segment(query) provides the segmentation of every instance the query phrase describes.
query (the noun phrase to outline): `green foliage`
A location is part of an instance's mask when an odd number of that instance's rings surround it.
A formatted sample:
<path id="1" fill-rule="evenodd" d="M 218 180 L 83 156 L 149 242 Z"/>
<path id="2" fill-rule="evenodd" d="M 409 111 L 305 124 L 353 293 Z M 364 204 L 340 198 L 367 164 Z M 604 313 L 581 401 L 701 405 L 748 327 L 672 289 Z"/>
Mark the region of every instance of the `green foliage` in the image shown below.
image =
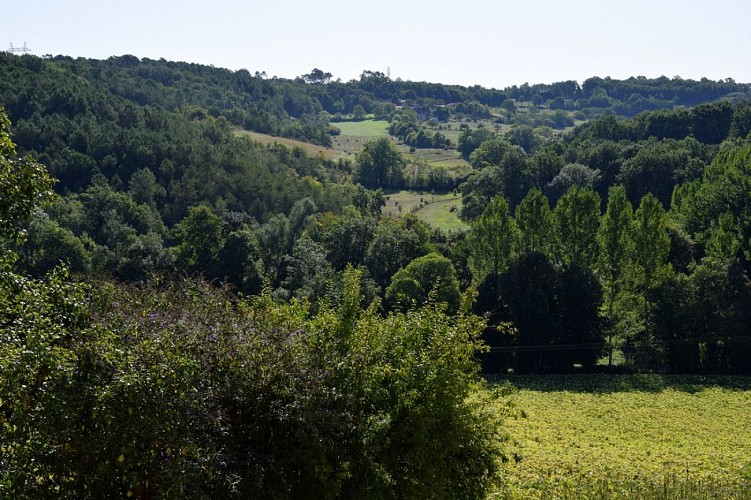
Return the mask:
<path id="1" fill-rule="evenodd" d="M 369 372 L 368 386 L 378 388 L 373 396 L 390 410 L 371 422 L 372 430 L 364 435 L 373 437 L 368 444 L 382 456 L 383 470 L 390 475 L 386 490 L 373 489 L 374 497 L 412 497 L 483 498 L 488 484 L 494 479 L 498 456 L 492 445 L 498 438 L 493 416 L 484 412 L 480 400 L 471 400 L 469 391 L 473 382 L 474 357 L 478 344 L 471 345 L 481 326 L 477 318 L 460 315 L 452 322 L 441 321 L 442 313 L 438 305 L 409 313 L 390 315 L 385 321 L 372 314 L 359 320 L 357 332 L 359 345 L 367 348 L 361 365 L 375 367 Z M 400 332 L 394 336 L 387 332 Z"/>
<path id="2" fill-rule="evenodd" d="M 473 167 L 479 171 L 472 174 L 464 185 L 463 190 L 465 194 L 479 195 L 483 202 L 487 203 L 493 196 L 501 194 L 507 198 L 512 206 L 516 206 L 526 193 L 529 186 L 529 168 L 527 156 L 521 147 L 511 145 L 506 139 L 498 138 L 492 138 L 483 142 L 470 156 Z M 475 215 L 470 213 L 466 215 Z"/>
<path id="3" fill-rule="evenodd" d="M 476 339 L 482 325 L 478 317 L 459 315 L 451 319 L 436 304 L 383 318 L 372 309 L 360 310 L 359 274 L 349 269 L 345 274 L 344 296 L 340 308 L 324 307 L 314 316 L 304 303 L 276 304 L 266 295 L 238 304 L 227 294 L 195 281 L 139 287 L 99 283 L 89 287 L 70 283 L 62 273 L 38 282 L 5 273 L 1 282 L 0 311 L 5 339 L 0 348 L 0 444 L 0 495 L 14 497 L 187 497 L 367 497 L 371 498 L 420 497 L 483 498 L 496 472 L 500 441 L 497 416 L 484 412 L 480 401 L 469 398 L 478 379 L 473 354 L 481 347 Z"/>
<path id="4" fill-rule="evenodd" d="M 287 256 L 287 262 L 286 277 L 283 283 L 284 288 L 293 293 L 295 297 L 313 302 L 319 299 L 326 297 L 336 279 L 334 271 L 331 265 L 326 259 L 326 251 L 322 244 L 314 242 L 309 236 L 305 235 L 296 240 L 291 254 Z"/>
<path id="5" fill-rule="evenodd" d="M 654 317 L 657 343 L 663 363 L 676 373 L 750 373 L 751 365 L 748 361 L 750 352 L 748 326 L 749 322 L 748 311 L 751 304 L 751 287 L 736 263 L 729 259 L 711 256 L 703 258 L 700 263 L 690 266 L 688 274 L 677 274 L 667 279 L 654 293 Z"/>
<path id="6" fill-rule="evenodd" d="M 597 190 L 599 186 L 601 178 L 600 171 L 592 169 L 586 166 L 579 164 L 567 164 L 561 168 L 555 176 L 545 187 L 545 191 L 553 202 L 557 202 L 570 188 L 576 186 L 593 190 Z"/>
<path id="7" fill-rule="evenodd" d="M 410 262 L 419 257 L 424 253 L 423 243 L 418 235 L 414 230 L 410 229 L 400 220 L 395 219 L 385 221 L 378 226 L 365 254 L 364 262 L 376 282 L 383 288 L 387 287 L 395 273 L 400 269 L 406 267 Z"/>
<path id="8" fill-rule="evenodd" d="M 732 214 L 734 230 L 728 227 L 729 220 L 725 219 L 725 229 L 733 232 L 738 231 L 746 261 L 751 254 L 749 244 L 751 236 L 751 196 L 751 145 L 738 145 L 730 143 L 725 146 L 707 169 L 700 183 L 691 184 L 676 192 L 679 197 L 674 200 L 676 214 L 684 223 L 689 233 L 696 234 L 699 241 L 706 242 L 713 232 L 712 228 L 727 214 Z"/>
<path id="9" fill-rule="evenodd" d="M 649 364 L 658 362 L 653 337 L 655 333 L 651 309 L 653 291 L 672 275 L 673 269 L 667 260 L 670 250 L 670 239 L 667 229 L 666 214 L 659 201 L 652 194 L 647 194 L 642 200 L 633 217 L 632 229 L 633 251 L 627 277 L 630 289 L 641 303 L 641 327 L 636 334 L 627 339 L 624 351 L 628 357 L 639 364 Z"/>
<path id="10" fill-rule="evenodd" d="M 655 196 L 665 205 L 669 202 L 673 188 L 677 183 L 690 181 L 701 176 L 707 155 L 706 147 L 692 138 L 687 138 L 680 141 L 671 139 L 656 141 L 652 139 L 639 145 L 636 155 L 624 160 L 616 179 L 625 186 L 630 199 L 635 202 L 650 192 Z"/>
<path id="11" fill-rule="evenodd" d="M 75 418 L 79 405 L 86 404 L 78 375 L 81 359 L 73 346 L 83 347 L 82 331 L 88 327 L 89 315 L 85 305 L 85 288 L 69 283 L 65 271 L 57 270 L 41 281 L 30 280 L 3 268 L 0 272 L 0 329 L 3 333 L 3 341 L 0 345 L 0 459 L 0 495 L 12 497 L 28 497 L 51 496 L 76 480 L 70 461 L 84 462 L 88 450 L 80 447 L 71 449 L 72 441 L 79 438 L 88 439 L 81 421 Z"/>
<path id="12" fill-rule="evenodd" d="M 156 199 L 162 197 L 166 194 L 166 190 L 159 184 L 153 172 L 148 169 L 142 169 L 135 172 L 131 177 L 129 181 L 129 193 L 136 203 L 149 205 L 156 208 Z"/>
<path id="13" fill-rule="evenodd" d="M 540 253 L 551 255 L 555 239 L 553 218 L 548 199 L 539 189 L 531 189 L 516 209 L 514 218 L 519 229 L 518 253 Z"/>
<path id="14" fill-rule="evenodd" d="M 715 224 L 711 227 L 709 237 L 706 242 L 705 249 L 708 256 L 721 260 L 726 260 L 732 262 L 737 261 L 742 247 L 742 235 L 732 214 L 728 213 L 723 213 L 719 217 Z"/>
<path id="15" fill-rule="evenodd" d="M 438 131 L 432 132 L 420 124 L 413 118 L 408 115 L 402 113 L 393 116 L 389 128 L 389 133 L 394 136 L 402 140 L 406 144 L 418 148 L 447 148 L 451 146 L 450 141 L 445 135 Z"/>
<path id="16" fill-rule="evenodd" d="M 493 131 L 484 127 L 479 127 L 475 129 L 465 128 L 462 132 L 458 140 L 458 149 L 465 157 L 469 158 L 472 153 L 485 141 L 495 136 Z"/>
<path id="17" fill-rule="evenodd" d="M 599 266 L 605 276 L 610 290 L 614 289 L 622 278 L 629 258 L 633 255 L 631 235 L 630 230 L 633 218 L 633 209 L 626 196 L 625 189 L 621 186 L 614 186 L 609 191 L 608 202 L 605 214 L 602 217 L 598 233 L 598 237 L 600 248 L 600 257 Z"/>
<path id="18" fill-rule="evenodd" d="M 577 363 L 585 369 L 591 368 L 598 358 L 602 347 L 602 326 L 599 316 L 599 309 L 602 293 L 599 283 L 591 272 L 575 263 L 564 268 L 557 268 L 544 254 L 530 253 L 519 256 L 500 278 L 499 292 L 506 311 L 502 319 L 513 323 L 516 331 L 505 347 L 512 351 L 511 367 L 517 372 L 530 373 L 571 372 Z"/>
<path id="19" fill-rule="evenodd" d="M 386 300 L 392 307 L 399 306 L 403 309 L 407 309 L 423 305 L 431 301 L 445 304 L 449 314 L 455 313 L 460 306 L 461 294 L 456 273 L 450 260 L 436 253 L 432 253 L 413 260 L 405 267 L 395 273 L 385 293 Z"/>
<path id="20" fill-rule="evenodd" d="M 538 189 L 541 189 L 556 176 L 565 165 L 565 161 L 553 147 L 543 148 L 535 152 L 529 159 L 529 175 L 531 185 Z"/>
<path id="21" fill-rule="evenodd" d="M 404 184 L 404 167 L 406 162 L 399 151 L 388 138 L 382 138 L 375 141 L 369 142 L 357 156 L 357 171 L 355 179 L 364 186 L 373 188 L 380 187 L 389 187 L 398 188 Z"/>
<path id="22" fill-rule="evenodd" d="M 10 238 L 21 240 L 24 234 L 19 225 L 30 217 L 33 209 L 43 199 L 49 196 L 53 183 L 45 168 L 28 156 L 22 159 L 16 158 L 16 148 L 9 135 L 10 122 L 5 114 L 4 110 L 0 107 L 0 238 Z"/>
<path id="23" fill-rule="evenodd" d="M 190 209 L 187 216 L 174 227 L 174 238 L 178 243 L 177 252 L 179 265 L 188 272 L 203 270 L 213 270 L 216 265 L 220 246 L 221 226 L 221 219 L 208 207 L 202 205 Z"/>
<path id="24" fill-rule="evenodd" d="M 618 322 L 619 316 L 616 312 L 615 305 L 619 295 L 626 284 L 625 280 L 628 267 L 634 251 L 634 243 L 632 239 L 631 229 L 633 217 L 633 209 L 626 196 L 625 189 L 621 186 L 614 186 L 609 189 L 606 212 L 601 219 L 597 237 L 599 244 L 599 258 L 597 265 L 602 281 L 606 299 L 606 316 L 610 335 L 609 358 L 609 364 L 612 365 L 613 343 L 613 332 L 623 333 L 623 329 L 618 328 Z"/>
<path id="25" fill-rule="evenodd" d="M 341 216 L 333 216 L 323 217 L 315 227 L 313 239 L 320 242 L 326 250 L 327 259 L 336 271 L 343 271 L 348 264 L 359 267 L 364 261 L 367 250 L 373 238 L 375 231 L 376 222 L 373 218 L 362 215 L 351 207 L 351 211 L 347 211 Z"/>
<path id="26" fill-rule="evenodd" d="M 246 118 L 262 128 L 263 116 L 274 122 L 266 132 L 283 132 L 285 117 L 273 117 L 261 102 L 250 102 L 268 90 L 270 84 L 259 78 L 206 68 L 201 72 L 187 64 L 146 61 L 130 64 L 116 57 L 108 61 L 71 61 L 61 58 L 36 65 L 25 64 L 29 59 L 9 57 L 3 53 L 1 62 L 6 70 L 0 76 L 0 102 L 7 103 L 20 151 L 33 153 L 59 181 L 57 188 L 60 194 L 83 192 L 100 173 L 116 191 L 127 191 L 136 202 L 155 209 L 169 227 L 184 218 L 189 207 L 204 203 L 215 208 L 246 212 L 260 220 L 269 214 L 289 210 L 295 201 L 316 191 L 304 176 L 317 180 L 322 192 L 328 186 L 327 170 L 335 168 L 332 161 L 265 146 L 234 135 L 233 125 L 241 125 Z M 317 124 L 316 111 L 306 99 L 289 98 L 289 108 L 311 108 L 289 123 L 289 131 L 303 129 L 313 136 L 320 135 L 331 141 L 323 123 Z M 282 116 L 285 91 L 272 96 Z M 223 101 L 224 117 L 219 110 L 211 110 L 214 98 Z M 94 237 L 95 230 L 89 230 L 98 245 L 113 246 Z"/>
<path id="27" fill-rule="evenodd" d="M 666 224 L 666 213 L 659 201 L 652 194 L 647 194 L 641 201 L 639 207 L 634 213 L 633 226 L 634 256 L 632 260 L 634 264 L 634 274 L 632 278 L 637 286 L 643 291 L 649 290 L 663 279 L 670 271 L 667 259 L 670 248 L 670 241 Z"/>
<path id="28" fill-rule="evenodd" d="M 41 167 L 29 158 L 19 160 L 2 119 L 1 226 L 6 240 L 27 233 L 26 245 L 11 244 L 16 269 L 39 277 L 65 260 L 72 272 L 102 273 L 127 281 L 145 279 L 151 272 L 200 273 L 220 287 L 223 281 L 244 294 L 258 293 L 265 282 L 276 299 L 310 299 L 312 312 L 341 302 L 346 286 L 341 272 L 350 264 L 361 270 L 362 303 L 381 298 L 396 273 L 417 258 L 437 250 L 451 259 L 462 287 L 479 286 L 478 311 L 490 313 L 494 323 L 507 320 L 499 279 L 518 255 L 545 254 L 556 278 L 554 310 L 576 310 L 586 318 L 601 299 L 591 275 L 595 271 L 608 301 L 599 315 L 638 366 L 666 366 L 666 349 L 655 343 L 662 337 L 678 341 L 673 327 L 692 317 L 684 303 L 704 310 L 701 322 L 714 340 L 746 326 L 746 316 L 737 313 L 751 265 L 748 157 L 749 105 L 740 101 L 747 87 L 732 81 L 718 82 L 636 78 L 620 81 L 607 78 L 514 87 L 502 91 L 391 80 L 387 75 L 366 70 L 360 80 L 342 83 L 319 69 L 292 81 L 208 67 L 124 56 L 103 61 L 59 57 L 43 59 L 0 54 L 0 97 L 14 121 L 13 136 L 21 155 L 32 153 L 58 178 L 58 196 L 41 211 L 34 206 L 50 187 Z M 362 186 L 419 187 L 443 192 L 460 186 L 462 219 L 477 222 L 467 236 L 426 229 L 408 215 L 397 221 L 381 217 L 388 195 Z M 339 120 L 357 110 L 358 115 L 372 114 L 386 121 L 342 122 L 338 145 L 348 142 L 348 153 L 358 153 L 356 162 L 344 157 L 331 161 L 332 151 L 286 146 L 270 135 L 264 145 L 252 141 L 246 129 L 330 144 L 330 115 Z M 386 135 L 388 122 L 392 132 L 413 145 L 446 146 L 444 134 L 457 139 L 464 170 L 428 163 L 426 152 L 406 160 Z M 418 196 L 422 218 L 441 207 L 452 217 L 458 207 L 432 193 Z M 725 305 L 698 300 L 696 290 L 719 290 L 713 283 L 731 283 L 737 295 L 722 295 Z M 619 195 L 620 212 L 613 207 L 601 218 L 599 200 L 618 181 L 629 198 Z M 649 192 L 663 207 L 642 208 L 628 233 L 628 204 L 646 200 Z M 537 125 L 568 126 L 572 117 L 589 121 L 565 133 Z M 707 364 L 702 356 L 695 370 L 731 370 L 729 363 Z M 568 330 L 564 313 L 549 313 L 555 329 Z M 414 285 L 409 292 L 422 303 L 427 290 Z M 351 135 L 379 137 L 359 152 L 362 142 Z M 734 92 L 726 101 L 689 107 Z M 704 258 L 727 266 L 729 278 Z M 585 330 L 597 330 L 598 322 L 581 320 Z M 552 216 L 546 200 L 559 201 Z M 495 198 L 501 196 L 508 202 L 502 210 Z M 658 214 L 671 200 L 670 213 Z M 741 325 L 730 329 L 727 318 Z M 665 279 L 676 286 L 664 290 Z"/>
<path id="29" fill-rule="evenodd" d="M 59 225 L 41 210 L 37 208 L 34 212 L 26 230 L 26 240 L 18 246 L 19 264 L 20 268 L 29 274 L 36 276 L 41 276 L 49 272 L 61 262 L 67 263 L 71 272 L 78 273 L 85 273 L 91 270 L 91 257 L 82 240 L 74 235 L 70 230 Z"/>
<path id="30" fill-rule="evenodd" d="M 492 136 L 487 139 L 482 141 L 470 156 L 470 158 L 473 168 L 478 169 L 501 165 L 506 155 L 511 154 L 514 149 L 514 145 L 505 138 Z"/>
<path id="31" fill-rule="evenodd" d="M 519 125 L 511 128 L 507 135 L 508 140 L 513 144 L 522 147 L 528 155 L 532 155 L 537 150 L 541 144 L 541 139 L 532 127 L 528 125 Z"/>
<path id="32" fill-rule="evenodd" d="M 559 244 L 560 259 L 567 264 L 575 263 L 591 270 L 598 257 L 597 233 L 600 219 L 600 199 L 596 192 L 589 189 L 572 186 L 558 201 L 553 212 Z"/>
<path id="33" fill-rule="evenodd" d="M 515 222 L 509 213 L 509 207 L 507 202 L 501 195 L 492 199 L 480 217 L 473 222 L 468 239 L 469 251 L 469 264 L 476 283 L 482 282 L 488 275 L 497 278 L 505 270 L 511 257 L 511 253 L 517 236 L 517 230 Z"/>

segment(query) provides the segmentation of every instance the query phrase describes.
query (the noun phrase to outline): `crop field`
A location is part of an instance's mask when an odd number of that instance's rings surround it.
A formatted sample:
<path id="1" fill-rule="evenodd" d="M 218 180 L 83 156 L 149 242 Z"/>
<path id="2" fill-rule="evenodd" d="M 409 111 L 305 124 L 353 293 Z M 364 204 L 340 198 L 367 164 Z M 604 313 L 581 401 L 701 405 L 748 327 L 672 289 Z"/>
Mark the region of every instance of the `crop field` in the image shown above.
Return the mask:
<path id="1" fill-rule="evenodd" d="M 501 411 L 510 411 L 504 425 L 509 438 L 500 486 L 491 498 L 751 498 L 751 378 L 689 377 L 654 375 L 620 375 L 526 376 L 518 375 L 492 381 L 490 388 L 503 394 Z"/>
<path id="2" fill-rule="evenodd" d="M 384 209 L 384 213 L 390 215 L 399 215 L 414 213 L 417 217 L 431 225 L 446 230 L 465 230 L 468 226 L 458 218 L 458 214 L 461 207 L 461 196 L 450 193 L 442 194 L 423 193 L 412 191 L 401 191 L 388 194 L 389 198 Z"/>

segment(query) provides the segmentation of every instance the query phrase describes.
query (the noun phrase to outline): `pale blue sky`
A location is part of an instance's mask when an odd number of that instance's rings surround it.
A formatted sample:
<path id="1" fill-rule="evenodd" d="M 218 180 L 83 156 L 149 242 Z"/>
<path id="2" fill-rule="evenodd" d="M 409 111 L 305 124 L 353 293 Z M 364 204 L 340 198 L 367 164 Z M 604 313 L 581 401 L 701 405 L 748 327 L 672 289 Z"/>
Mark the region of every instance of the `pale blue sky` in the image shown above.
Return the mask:
<path id="1" fill-rule="evenodd" d="M 25 43 L 36 55 L 53 54 L 99 58 L 127 54 L 144 57 L 192 62 L 292 78 L 317 67 L 345 81 L 359 76 L 363 70 L 391 72 L 391 78 L 501 88 L 509 85 L 585 79 L 592 76 L 622 78 L 638 75 L 717 79 L 731 77 L 740 82 L 751 82 L 751 3 L 747 0 L 686 0 L 613 2 L 589 0 L 554 1 L 550 0 L 431 0 L 348 0 L 210 0 L 133 0 L 125 3 L 100 0 L 25 0 L 8 3 L 0 19 L 0 50 Z"/>

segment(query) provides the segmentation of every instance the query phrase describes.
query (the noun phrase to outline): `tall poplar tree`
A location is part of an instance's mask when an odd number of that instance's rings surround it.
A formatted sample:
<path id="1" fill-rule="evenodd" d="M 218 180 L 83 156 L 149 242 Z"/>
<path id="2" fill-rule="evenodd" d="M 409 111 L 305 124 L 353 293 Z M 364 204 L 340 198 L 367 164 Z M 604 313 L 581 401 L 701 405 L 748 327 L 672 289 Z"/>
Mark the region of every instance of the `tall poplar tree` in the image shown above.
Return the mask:
<path id="1" fill-rule="evenodd" d="M 519 229 L 518 248 L 519 253 L 541 253 L 549 255 L 553 246 L 554 230 L 554 225 L 552 213 L 548 199 L 538 188 L 532 188 L 515 210 L 515 221 Z"/>
<path id="2" fill-rule="evenodd" d="M 644 336 L 641 340 L 645 345 L 649 345 L 652 334 L 650 330 L 650 292 L 666 279 L 670 274 L 671 267 L 667 260 L 670 249 L 670 238 L 667 230 L 666 219 L 666 213 L 659 200 L 649 192 L 642 198 L 639 206 L 635 213 L 632 228 L 633 248 L 630 278 L 636 290 L 642 296 L 642 315 Z"/>
<path id="3" fill-rule="evenodd" d="M 607 209 L 601 221 L 598 233 L 599 248 L 600 252 L 598 266 L 605 290 L 607 309 L 607 316 L 610 323 L 609 350 L 609 365 L 612 366 L 613 343 L 612 336 L 613 325 L 615 320 L 614 304 L 623 284 L 623 280 L 633 244 L 630 232 L 633 216 L 633 210 L 627 198 L 624 186 L 612 186 L 609 191 Z"/>
<path id="4" fill-rule="evenodd" d="M 634 245 L 632 261 L 634 270 L 632 278 L 639 291 L 646 295 L 648 291 L 658 284 L 669 270 L 669 265 L 667 260 L 670 249 L 670 240 L 667 228 L 666 212 L 657 198 L 649 193 L 642 198 L 639 206 L 634 215 L 633 228 L 632 234 Z"/>
<path id="5" fill-rule="evenodd" d="M 598 254 L 597 234 L 600 221 L 600 196 L 591 189 L 572 186 L 560 199 L 556 205 L 553 214 L 559 241 L 559 255 L 564 264 L 574 264 L 592 270 Z"/>
<path id="6" fill-rule="evenodd" d="M 508 202 L 501 196 L 495 196 L 490 202 L 482 214 L 472 224 L 468 240 L 470 249 L 469 263 L 476 283 L 479 283 L 489 276 L 494 276 L 496 280 L 507 267 L 517 232 L 516 224 L 510 215 Z"/>

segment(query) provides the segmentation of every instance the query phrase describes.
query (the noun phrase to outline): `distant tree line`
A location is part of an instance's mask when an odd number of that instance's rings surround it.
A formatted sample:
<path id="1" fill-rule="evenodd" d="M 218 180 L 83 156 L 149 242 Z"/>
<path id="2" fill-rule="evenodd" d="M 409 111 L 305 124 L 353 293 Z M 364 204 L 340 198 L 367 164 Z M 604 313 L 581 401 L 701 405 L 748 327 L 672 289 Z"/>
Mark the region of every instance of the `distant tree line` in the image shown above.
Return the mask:
<path id="1" fill-rule="evenodd" d="M 442 120 L 452 107 L 457 113 L 478 118 L 490 118 L 489 107 L 513 106 L 513 101 L 527 101 L 536 104 L 546 103 L 552 110 L 581 110 L 592 116 L 610 113 L 625 116 L 633 116 L 643 111 L 696 105 L 724 98 L 731 100 L 749 100 L 749 86 L 729 79 L 720 81 L 637 77 L 621 80 L 593 77 L 580 84 L 574 81 L 508 87 L 502 90 L 392 79 L 382 72 L 365 70 L 358 79 L 342 82 L 329 73 L 317 68 L 295 79 L 270 77 L 263 72 L 233 71 L 203 65 L 135 57 L 127 55 L 98 60 L 58 56 L 44 60 L 33 56 L 17 57 L 3 54 L 0 62 L 9 76 L 16 71 L 14 67 L 23 66 L 35 73 L 51 65 L 60 67 L 93 86 L 141 106 L 149 105 L 190 114 L 203 113 L 214 118 L 223 117 L 232 125 L 259 132 L 300 139 L 323 145 L 331 145 L 329 121 L 335 115 L 354 115 L 357 108 L 362 113 L 385 117 L 397 106 L 405 105 L 423 110 L 425 115 Z M 4 104 L 15 121 L 14 99 L 4 96 Z M 15 94 L 24 95 L 20 88 Z"/>
<path id="2" fill-rule="evenodd" d="M 611 108 L 617 115 L 632 116 L 644 111 L 684 106 L 688 107 L 717 100 L 721 98 L 748 100 L 749 83 L 737 83 L 729 78 L 724 80 L 714 81 L 704 78 L 698 81 L 678 77 L 670 78 L 663 76 L 656 78 L 649 78 L 638 76 L 622 80 L 594 77 L 585 80 L 581 85 L 575 81 L 568 81 L 549 84 L 526 84 L 505 89 L 507 96 L 512 99 L 524 101 L 534 101 L 538 95 L 541 102 L 555 103 L 551 107 L 588 108 Z"/>

